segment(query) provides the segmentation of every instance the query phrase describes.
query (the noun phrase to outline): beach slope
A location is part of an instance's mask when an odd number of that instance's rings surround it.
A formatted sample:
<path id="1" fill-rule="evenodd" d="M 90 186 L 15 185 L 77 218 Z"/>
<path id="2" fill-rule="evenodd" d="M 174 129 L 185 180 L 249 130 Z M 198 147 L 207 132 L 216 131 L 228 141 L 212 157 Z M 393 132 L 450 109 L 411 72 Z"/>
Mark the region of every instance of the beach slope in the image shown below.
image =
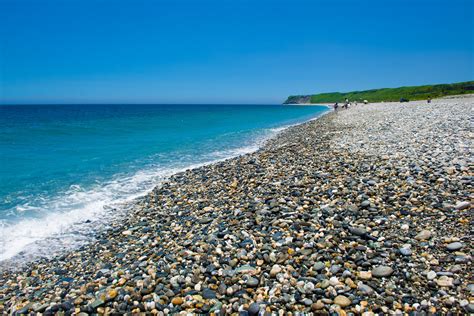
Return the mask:
<path id="1" fill-rule="evenodd" d="M 343 310 L 361 313 L 368 311 L 381 313 L 418 311 L 435 312 L 474 312 L 472 274 L 472 140 L 472 98 L 426 101 L 359 105 L 285 130 L 257 152 L 175 175 L 140 201 L 124 222 L 110 224 L 112 228 L 98 236 L 98 241 L 54 259 L 38 261 L 16 272 L 4 271 L 0 278 L 0 313 L 35 311 L 51 315 L 60 311 L 94 313 L 148 312 L 160 315 L 182 311 L 257 314 L 259 310 L 275 311 L 336 312 Z"/>

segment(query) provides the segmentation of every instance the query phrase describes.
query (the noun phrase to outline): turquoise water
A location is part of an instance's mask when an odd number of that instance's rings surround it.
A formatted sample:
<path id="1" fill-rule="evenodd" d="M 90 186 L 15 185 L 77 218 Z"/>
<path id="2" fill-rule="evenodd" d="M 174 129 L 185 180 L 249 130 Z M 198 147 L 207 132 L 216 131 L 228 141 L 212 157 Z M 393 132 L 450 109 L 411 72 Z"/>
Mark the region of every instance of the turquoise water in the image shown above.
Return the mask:
<path id="1" fill-rule="evenodd" d="M 18 254 L 37 251 L 42 243 L 49 245 L 52 238 L 65 240 L 60 247 L 68 247 L 86 239 L 89 233 L 77 228 L 79 223 L 103 221 L 112 212 L 110 207 L 130 200 L 144 194 L 165 177 L 183 169 L 227 158 L 256 150 L 264 141 L 286 126 L 313 118 L 325 112 L 328 108 L 319 106 L 245 105 L 20 105 L 16 106 L 0 106 L 0 261 Z"/>

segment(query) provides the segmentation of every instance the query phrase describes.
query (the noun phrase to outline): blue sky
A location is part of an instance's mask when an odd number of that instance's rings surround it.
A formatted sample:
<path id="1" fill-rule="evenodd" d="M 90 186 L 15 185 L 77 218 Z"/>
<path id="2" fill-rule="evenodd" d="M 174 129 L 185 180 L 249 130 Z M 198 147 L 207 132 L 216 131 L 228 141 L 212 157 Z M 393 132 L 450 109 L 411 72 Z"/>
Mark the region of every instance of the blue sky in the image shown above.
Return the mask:
<path id="1" fill-rule="evenodd" d="M 474 0 L 400 0 L 369 1 L 307 0 L 136 0 L 132 1 L 44 0 L 0 0 L 0 103 L 229 103 L 280 103 L 289 95 L 463 81 L 474 80 L 474 20 Z"/>

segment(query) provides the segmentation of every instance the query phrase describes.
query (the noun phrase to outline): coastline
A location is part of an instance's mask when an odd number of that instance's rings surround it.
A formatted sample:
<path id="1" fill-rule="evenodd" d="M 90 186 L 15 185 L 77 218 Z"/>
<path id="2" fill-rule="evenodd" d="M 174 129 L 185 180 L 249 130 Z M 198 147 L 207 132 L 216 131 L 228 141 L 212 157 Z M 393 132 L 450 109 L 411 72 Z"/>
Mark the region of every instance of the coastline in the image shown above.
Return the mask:
<path id="1" fill-rule="evenodd" d="M 436 162 L 432 166 L 443 181 L 434 180 L 436 192 L 430 193 L 431 175 L 409 169 L 416 158 L 429 156 L 440 161 L 463 161 L 465 153 L 461 144 L 441 158 L 410 141 L 413 131 L 429 145 L 446 145 L 442 141 L 466 138 L 466 119 L 470 114 L 462 102 L 472 106 L 472 100 L 436 100 L 430 109 L 420 102 L 398 105 L 391 109 L 380 104 L 361 105 L 336 113 L 329 111 L 318 118 L 286 129 L 267 141 L 263 147 L 254 152 L 173 175 L 136 203 L 130 214 L 120 223 L 111 223 L 111 228 L 98 236 L 98 241 L 51 260 L 39 260 L 16 272 L 3 271 L 0 280 L 3 312 L 30 311 L 55 313 L 60 310 L 91 313 L 134 312 L 170 313 L 185 310 L 197 312 L 221 311 L 227 313 L 245 310 L 253 316 L 261 308 L 273 311 L 369 311 L 379 312 L 423 310 L 430 311 L 465 311 L 469 290 L 467 286 L 472 250 L 468 229 L 460 220 L 469 220 L 469 195 L 462 185 L 468 171 L 464 163 L 439 169 Z M 431 136 L 434 131 L 444 132 L 445 140 Z M 430 236 L 417 238 L 424 227 Z M 439 198 L 444 200 L 432 207 L 433 197 Z M 50 291 L 61 287 L 65 289 L 59 294 Z M 447 127 L 453 122 L 459 125 L 454 130 Z M 415 196 L 403 194 L 411 190 L 418 192 Z M 431 296 L 433 287 L 442 293 Z"/>
<path id="2" fill-rule="evenodd" d="M 297 103 L 293 104 L 285 104 L 283 105 L 296 106 L 325 106 L 329 108 L 333 108 L 332 105 L 333 104 L 325 103 Z"/>
<path id="3" fill-rule="evenodd" d="M 127 210 L 134 207 L 135 200 L 143 198 L 164 180 L 177 173 L 233 158 L 237 156 L 253 152 L 261 148 L 265 141 L 287 128 L 319 117 L 322 114 L 315 114 L 311 117 L 302 119 L 297 123 L 281 123 L 277 126 L 265 128 L 248 141 L 241 144 L 230 150 L 218 150 L 212 153 L 205 159 L 191 161 L 187 164 L 175 165 L 162 168 L 157 171 L 142 169 L 126 178 L 116 179 L 115 181 L 129 184 L 129 189 L 122 188 L 128 192 L 120 197 L 115 195 L 115 200 L 110 198 L 106 201 L 100 200 L 93 200 L 80 208 L 70 209 L 54 212 L 42 218 L 30 220 L 26 218 L 15 225 L 0 227 L 0 235 L 7 236 L 4 240 L 0 239 L 0 271 L 6 267 L 11 266 L 17 267 L 41 257 L 51 258 L 90 242 L 94 235 L 102 231 L 113 221 L 119 221 L 127 214 Z M 82 198 L 88 201 L 86 194 L 96 196 L 100 194 L 111 194 L 106 187 L 102 187 L 85 191 Z M 144 181 L 149 178 L 147 186 L 143 188 Z M 114 186 L 113 180 L 107 185 Z M 46 225 L 48 229 L 44 229 Z"/>

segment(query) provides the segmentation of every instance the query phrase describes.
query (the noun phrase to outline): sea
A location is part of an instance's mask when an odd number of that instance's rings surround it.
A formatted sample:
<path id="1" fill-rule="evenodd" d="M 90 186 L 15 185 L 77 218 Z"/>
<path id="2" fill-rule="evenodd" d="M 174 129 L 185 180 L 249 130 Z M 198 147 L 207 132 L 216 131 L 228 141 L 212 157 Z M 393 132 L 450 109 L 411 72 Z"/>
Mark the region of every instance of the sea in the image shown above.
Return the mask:
<path id="1" fill-rule="evenodd" d="M 62 251 L 80 246 L 93 239 L 98 230 L 107 228 L 108 223 L 117 216 L 126 214 L 134 200 L 144 195 L 172 174 L 185 170 L 255 151 L 267 140 L 289 126 L 316 118 L 329 110 L 324 106 L 199 104 L 195 105 L 159 104 L 133 105 L 129 104 L 91 105 L 71 104 L 67 105 L 0 105 L 0 261 L 10 262 L 14 259 L 29 260 L 52 256 Z"/>

